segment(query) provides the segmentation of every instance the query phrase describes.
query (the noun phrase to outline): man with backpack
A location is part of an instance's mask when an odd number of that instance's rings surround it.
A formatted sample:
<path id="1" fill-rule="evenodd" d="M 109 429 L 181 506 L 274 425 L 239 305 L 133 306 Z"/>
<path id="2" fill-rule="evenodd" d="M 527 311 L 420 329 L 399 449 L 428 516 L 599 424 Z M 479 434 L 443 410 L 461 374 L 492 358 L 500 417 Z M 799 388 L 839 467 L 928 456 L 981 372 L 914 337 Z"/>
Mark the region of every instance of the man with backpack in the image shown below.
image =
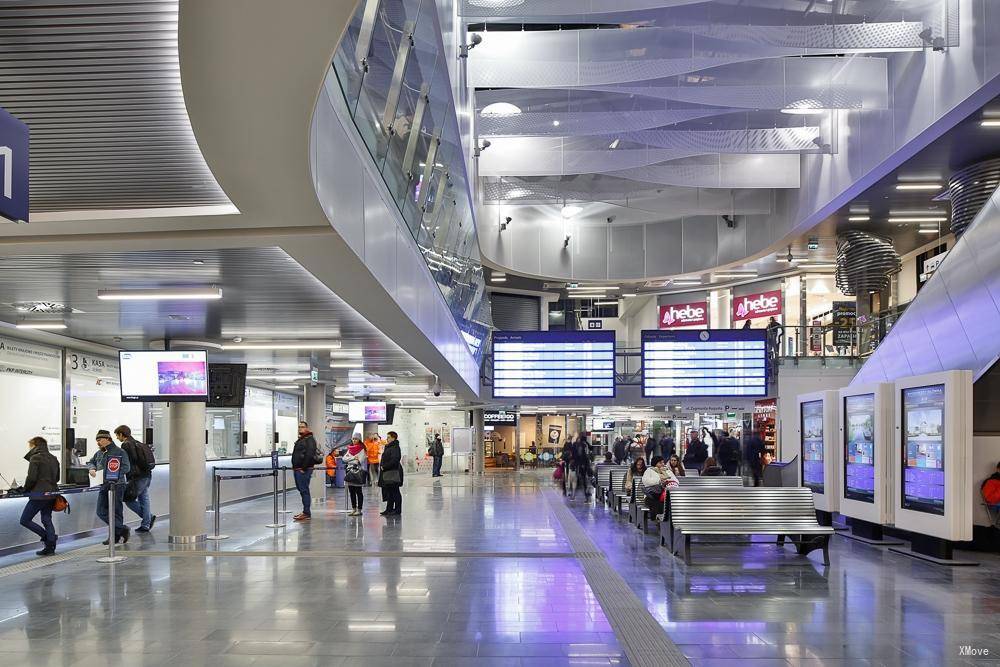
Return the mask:
<path id="1" fill-rule="evenodd" d="M 314 467 L 324 462 L 324 455 L 306 421 L 300 421 L 298 427 L 298 438 L 294 445 L 291 457 L 291 464 L 293 468 L 293 475 L 296 487 L 300 494 L 303 505 L 303 511 L 292 518 L 297 522 L 306 522 L 311 520 L 311 506 L 312 500 L 310 488 L 310 483 Z"/>
<path id="2" fill-rule="evenodd" d="M 432 477 L 442 477 L 441 471 L 444 454 L 444 449 L 442 440 L 440 435 L 436 435 L 428 451 L 433 460 L 432 471 Z"/>
<path id="3" fill-rule="evenodd" d="M 152 478 L 152 471 L 155 466 L 155 458 L 150 445 L 135 440 L 132 436 L 130 427 L 122 425 L 115 429 L 114 434 L 128 456 L 131 467 L 125 494 L 125 505 L 141 518 L 141 525 L 135 532 L 144 533 L 151 531 L 157 517 L 151 513 L 151 506 L 149 496 L 149 488 Z"/>

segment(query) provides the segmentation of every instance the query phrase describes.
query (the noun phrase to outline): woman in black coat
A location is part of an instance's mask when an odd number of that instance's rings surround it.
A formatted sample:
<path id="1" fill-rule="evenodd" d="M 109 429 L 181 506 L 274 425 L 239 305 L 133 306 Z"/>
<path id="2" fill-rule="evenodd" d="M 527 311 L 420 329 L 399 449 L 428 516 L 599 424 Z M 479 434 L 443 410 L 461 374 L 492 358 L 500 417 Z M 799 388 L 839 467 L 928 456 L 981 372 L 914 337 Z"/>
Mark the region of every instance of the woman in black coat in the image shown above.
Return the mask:
<path id="1" fill-rule="evenodd" d="M 383 501 L 387 503 L 386 509 L 380 513 L 382 516 L 401 515 L 401 488 L 403 481 L 403 469 L 401 463 L 401 452 L 397 432 L 391 431 L 387 435 L 387 443 L 381 457 L 380 464 L 380 474 L 378 484 L 381 488 Z"/>

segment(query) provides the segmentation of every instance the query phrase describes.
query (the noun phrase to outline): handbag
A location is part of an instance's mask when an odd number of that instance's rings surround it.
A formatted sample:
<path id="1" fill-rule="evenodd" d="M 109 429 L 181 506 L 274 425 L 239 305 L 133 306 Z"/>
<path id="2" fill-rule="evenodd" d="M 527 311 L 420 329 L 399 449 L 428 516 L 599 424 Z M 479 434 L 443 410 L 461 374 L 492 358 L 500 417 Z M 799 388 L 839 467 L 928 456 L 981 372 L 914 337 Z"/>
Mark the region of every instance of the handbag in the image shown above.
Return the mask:
<path id="1" fill-rule="evenodd" d="M 130 480 L 126 485 L 123 495 L 122 501 L 126 503 L 135 501 L 138 497 L 137 483 L 133 480 Z"/>
<path id="2" fill-rule="evenodd" d="M 62 495 L 56 495 L 53 501 L 53 505 L 52 509 L 56 512 L 63 512 L 70 513 L 71 511 L 70 505 L 66 497 Z"/>
<path id="3" fill-rule="evenodd" d="M 352 462 L 347 465 L 345 473 L 345 481 L 350 484 L 360 485 L 365 482 L 365 478 L 364 473 L 360 465 L 356 462 Z"/>
<path id="4" fill-rule="evenodd" d="M 382 470 L 380 477 L 381 486 L 397 486 L 402 484 L 402 470 L 394 468 L 387 470 Z"/>

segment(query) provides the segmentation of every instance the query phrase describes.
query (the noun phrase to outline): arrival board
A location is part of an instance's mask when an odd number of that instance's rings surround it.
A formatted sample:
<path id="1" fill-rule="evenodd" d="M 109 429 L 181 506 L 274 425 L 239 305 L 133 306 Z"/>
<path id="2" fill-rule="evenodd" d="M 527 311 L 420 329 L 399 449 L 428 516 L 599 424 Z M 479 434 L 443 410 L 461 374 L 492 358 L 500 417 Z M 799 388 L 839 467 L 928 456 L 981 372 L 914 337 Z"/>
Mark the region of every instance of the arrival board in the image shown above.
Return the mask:
<path id="1" fill-rule="evenodd" d="M 729 396 L 762 397 L 767 395 L 767 362 L 766 333 L 765 329 L 731 330 L 647 330 L 642 332 L 643 397 L 684 397 Z"/>
<path id="2" fill-rule="evenodd" d="M 615 331 L 556 331 L 494 332 L 493 337 L 493 398 L 582 398 L 615 396 Z"/>

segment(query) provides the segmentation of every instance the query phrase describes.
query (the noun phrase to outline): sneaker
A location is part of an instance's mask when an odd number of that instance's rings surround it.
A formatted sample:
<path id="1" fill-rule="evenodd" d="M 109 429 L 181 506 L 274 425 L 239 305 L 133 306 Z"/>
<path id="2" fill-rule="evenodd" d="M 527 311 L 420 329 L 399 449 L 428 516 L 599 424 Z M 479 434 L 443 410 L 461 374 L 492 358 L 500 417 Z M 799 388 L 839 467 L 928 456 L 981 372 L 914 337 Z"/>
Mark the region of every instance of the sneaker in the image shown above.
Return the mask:
<path id="1" fill-rule="evenodd" d="M 153 528 L 155 524 L 157 517 L 156 515 L 152 515 L 151 518 L 147 531 L 152 531 Z"/>
<path id="2" fill-rule="evenodd" d="M 295 517 L 293 517 L 293 520 L 297 522 L 306 522 L 311 520 L 311 515 L 306 515 L 302 514 L 304 515 L 299 515 Z"/>
<path id="3" fill-rule="evenodd" d="M 51 555 L 55 553 L 55 545 L 54 543 L 50 545 L 48 544 L 41 550 L 36 552 L 36 555 L 40 556 L 44 556 Z"/>
<path id="4" fill-rule="evenodd" d="M 150 529 L 146 527 L 141 526 L 136 529 L 137 534 L 138 533 L 148 533 Z"/>

